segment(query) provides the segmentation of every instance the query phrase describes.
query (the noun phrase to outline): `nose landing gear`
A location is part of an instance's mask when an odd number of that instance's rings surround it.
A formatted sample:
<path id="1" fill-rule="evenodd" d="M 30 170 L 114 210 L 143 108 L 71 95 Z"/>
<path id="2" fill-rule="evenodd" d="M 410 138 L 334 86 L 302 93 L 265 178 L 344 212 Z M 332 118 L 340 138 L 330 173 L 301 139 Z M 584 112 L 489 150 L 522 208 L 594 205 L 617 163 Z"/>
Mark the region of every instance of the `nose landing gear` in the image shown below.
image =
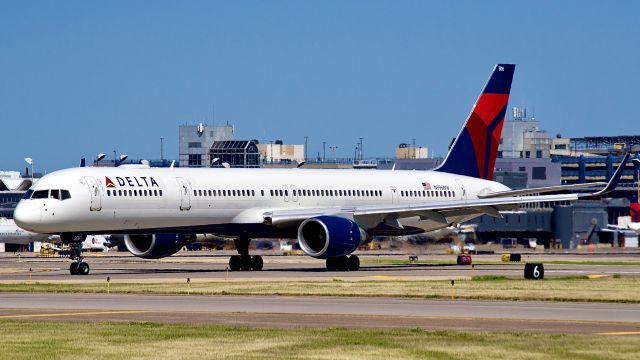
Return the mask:
<path id="1" fill-rule="evenodd" d="M 90 271 L 90 267 L 84 260 L 82 256 L 82 244 L 86 236 L 78 235 L 64 235 L 60 237 L 64 243 L 70 245 L 70 251 L 69 255 L 72 262 L 69 267 L 70 275 L 88 275 Z"/>

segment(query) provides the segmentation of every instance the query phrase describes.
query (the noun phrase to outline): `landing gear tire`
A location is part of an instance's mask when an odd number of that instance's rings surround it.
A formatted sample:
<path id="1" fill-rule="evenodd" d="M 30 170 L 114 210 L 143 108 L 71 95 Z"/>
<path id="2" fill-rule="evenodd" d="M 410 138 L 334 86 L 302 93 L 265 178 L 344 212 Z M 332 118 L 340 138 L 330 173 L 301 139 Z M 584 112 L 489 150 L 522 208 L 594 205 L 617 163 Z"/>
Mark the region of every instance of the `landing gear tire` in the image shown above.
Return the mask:
<path id="1" fill-rule="evenodd" d="M 346 271 L 349 269 L 348 262 L 348 257 L 346 256 L 343 256 L 336 258 L 337 262 L 336 267 L 338 271 Z"/>
<path id="2" fill-rule="evenodd" d="M 239 255 L 234 255 L 230 257 L 229 264 L 229 270 L 234 271 L 238 271 L 241 269 L 242 261 L 241 256 Z"/>
<path id="3" fill-rule="evenodd" d="M 90 269 L 89 265 L 85 262 L 79 262 L 77 266 L 77 273 L 80 275 L 88 275 L 90 271 Z"/>
<path id="4" fill-rule="evenodd" d="M 336 271 L 337 269 L 337 267 L 336 262 L 337 264 L 336 258 L 327 258 L 326 261 L 326 267 L 328 271 Z"/>
<path id="5" fill-rule="evenodd" d="M 88 275 L 90 271 L 90 267 L 89 266 L 86 262 L 82 261 L 83 262 L 77 262 L 75 261 L 70 264 L 69 270 L 71 275 Z"/>
<path id="6" fill-rule="evenodd" d="M 69 269 L 71 275 L 77 275 L 78 273 L 78 263 L 74 261 L 70 264 Z"/>
<path id="7" fill-rule="evenodd" d="M 360 262 L 359 257 L 355 255 L 351 255 L 350 257 L 349 255 L 347 262 L 348 270 L 351 271 L 358 271 L 360 267 Z"/>
<path id="8" fill-rule="evenodd" d="M 261 256 L 257 255 L 252 257 L 251 258 L 251 269 L 254 271 L 261 271 L 263 267 L 263 260 Z"/>
<path id="9" fill-rule="evenodd" d="M 252 267 L 252 258 L 248 255 L 241 255 L 241 270 L 244 271 L 251 271 Z"/>
<path id="10" fill-rule="evenodd" d="M 359 270 L 360 264 L 359 258 L 355 254 L 350 256 L 342 256 L 334 258 L 330 258 L 326 259 L 326 267 L 328 271 L 355 271 Z"/>

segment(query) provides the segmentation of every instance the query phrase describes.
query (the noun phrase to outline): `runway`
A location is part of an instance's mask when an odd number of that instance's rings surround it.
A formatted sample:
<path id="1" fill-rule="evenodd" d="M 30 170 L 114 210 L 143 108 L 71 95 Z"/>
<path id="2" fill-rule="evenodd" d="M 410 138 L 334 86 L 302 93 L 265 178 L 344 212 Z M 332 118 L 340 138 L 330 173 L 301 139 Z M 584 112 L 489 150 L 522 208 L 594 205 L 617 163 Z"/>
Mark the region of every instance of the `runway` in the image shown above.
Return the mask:
<path id="1" fill-rule="evenodd" d="M 145 321 L 202 324 L 214 324 L 277 327 L 352 327 L 387 328 L 463 329 L 467 331 L 522 331 L 587 334 L 640 334 L 640 305 L 631 304 L 524 302 L 424 300 L 388 298 L 292 297 L 264 296 L 169 296 L 145 295 L 67 294 L 14 293 L 0 295 L 0 319 L 96 321 Z"/>

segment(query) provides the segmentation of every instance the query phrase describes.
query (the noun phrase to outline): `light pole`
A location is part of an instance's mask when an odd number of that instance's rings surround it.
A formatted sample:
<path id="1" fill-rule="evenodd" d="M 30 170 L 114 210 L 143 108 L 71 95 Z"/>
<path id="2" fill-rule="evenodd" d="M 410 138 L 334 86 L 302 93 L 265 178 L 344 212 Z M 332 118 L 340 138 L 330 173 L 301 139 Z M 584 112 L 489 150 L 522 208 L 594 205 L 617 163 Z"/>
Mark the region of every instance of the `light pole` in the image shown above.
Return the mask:
<path id="1" fill-rule="evenodd" d="M 322 160 L 323 164 L 325 162 L 326 154 L 325 148 L 326 146 L 326 141 L 323 141 L 323 155 Z"/>
<path id="2" fill-rule="evenodd" d="M 360 154 L 359 155 L 361 161 L 363 158 L 363 138 L 361 137 L 358 139 L 360 140 L 359 143 L 359 150 Z"/>
<path id="3" fill-rule="evenodd" d="M 308 157 L 307 157 L 308 141 L 308 136 L 304 136 L 305 140 L 304 156 L 304 160 L 306 161 Z"/>
<path id="4" fill-rule="evenodd" d="M 163 162 L 163 142 L 164 138 L 162 136 L 160 139 L 160 160 L 162 164 Z"/>

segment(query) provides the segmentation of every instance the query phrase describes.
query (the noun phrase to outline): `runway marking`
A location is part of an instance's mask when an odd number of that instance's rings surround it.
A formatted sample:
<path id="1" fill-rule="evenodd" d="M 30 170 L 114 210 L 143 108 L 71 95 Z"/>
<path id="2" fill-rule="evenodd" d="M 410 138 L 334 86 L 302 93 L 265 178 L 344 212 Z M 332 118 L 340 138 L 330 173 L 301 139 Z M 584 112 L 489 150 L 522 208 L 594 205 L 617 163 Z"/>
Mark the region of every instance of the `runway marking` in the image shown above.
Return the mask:
<path id="1" fill-rule="evenodd" d="M 11 315 L 0 315 L 0 319 L 23 318 L 50 317 L 78 316 L 89 315 L 104 315 L 125 314 L 129 314 L 152 313 L 158 311 L 144 310 L 123 310 L 121 311 L 105 311 L 83 312 L 57 313 L 47 313 L 33 314 Z"/>
<path id="2" fill-rule="evenodd" d="M 600 274 L 593 274 L 586 276 L 590 279 L 595 279 L 608 278 L 609 276 L 610 275 Z"/>
<path id="3" fill-rule="evenodd" d="M 633 331 L 631 332 L 611 332 L 601 333 L 597 333 L 597 335 L 614 336 L 633 335 L 640 335 L 640 331 Z"/>

